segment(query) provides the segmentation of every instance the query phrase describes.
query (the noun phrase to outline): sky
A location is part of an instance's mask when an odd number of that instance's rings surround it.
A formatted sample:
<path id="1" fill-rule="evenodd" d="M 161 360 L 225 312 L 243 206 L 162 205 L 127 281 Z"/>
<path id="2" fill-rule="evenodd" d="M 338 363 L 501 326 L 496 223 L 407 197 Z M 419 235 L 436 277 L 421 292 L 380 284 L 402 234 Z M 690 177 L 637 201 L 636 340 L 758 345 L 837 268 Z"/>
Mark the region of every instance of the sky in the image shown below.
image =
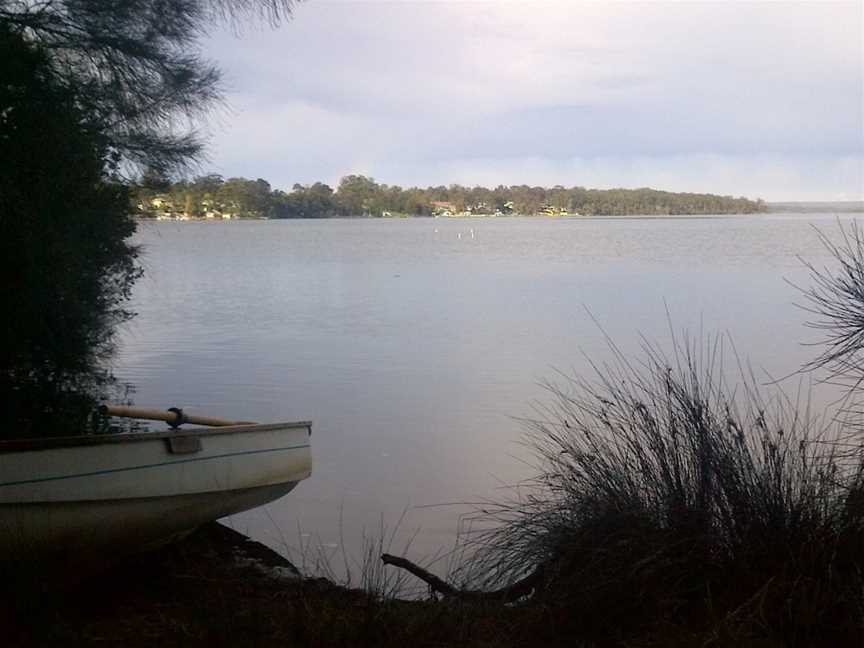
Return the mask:
<path id="1" fill-rule="evenodd" d="M 358 173 L 398 186 L 531 184 L 544 186 L 641 187 L 740 195 L 768 200 L 864 200 L 864 2 L 582 2 L 578 0 L 483 1 L 391 0 L 307 0 L 296 7 L 292 20 L 275 29 L 262 25 L 212 32 L 202 44 L 205 53 L 223 69 L 227 103 L 207 123 L 210 141 L 208 169 L 225 175 L 267 179 L 275 189 L 323 181 L 335 187 L 342 176 Z"/>

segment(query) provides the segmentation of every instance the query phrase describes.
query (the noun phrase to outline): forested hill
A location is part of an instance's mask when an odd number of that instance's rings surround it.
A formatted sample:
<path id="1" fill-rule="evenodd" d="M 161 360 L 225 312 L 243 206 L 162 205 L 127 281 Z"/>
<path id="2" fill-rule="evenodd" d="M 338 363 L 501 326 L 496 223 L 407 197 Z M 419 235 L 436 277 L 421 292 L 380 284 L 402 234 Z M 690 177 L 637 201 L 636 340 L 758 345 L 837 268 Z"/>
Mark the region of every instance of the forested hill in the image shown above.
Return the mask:
<path id="1" fill-rule="evenodd" d="M 290 192 L 274 189 L 264 179 L 224 178 L 211 174 L 188 181 L 171 182 L 145 177 L 133 189 L 133 205 L 139 216 L 159 218 L 317 218 L 347 216 L 482 216 L 535 215 L 561 216 L 572 215 L 668 215 L 753 213 L 767 210 L 763 201 L 709 194 L 675 193 L 644 188 L 599 190 L 580 187 L 563 187 L 499 186 L 493 189 L 455 185 L 420 188 L 408 188 L 376 183 L 373 179 L 358 175 L 344 176 L 336 189 L 320 182 L 310 185 L 295 184 Z"/>

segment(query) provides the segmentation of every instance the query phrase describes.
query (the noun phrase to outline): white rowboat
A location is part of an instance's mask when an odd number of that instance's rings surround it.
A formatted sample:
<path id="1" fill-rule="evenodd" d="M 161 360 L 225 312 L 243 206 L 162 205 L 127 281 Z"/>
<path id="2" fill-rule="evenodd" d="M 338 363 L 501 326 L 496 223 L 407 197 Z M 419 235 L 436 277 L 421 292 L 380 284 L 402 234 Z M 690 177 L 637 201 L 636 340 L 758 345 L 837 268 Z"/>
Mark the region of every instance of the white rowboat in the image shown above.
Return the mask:
<path id="1" fill-rule="evenodd" d="M 107 554 L 125 554 L 158 545 L 216 519 L 265 504 L 284 495 L 311 474 L 310 421 L 272 424 L 238 424 L 225 427 L 10 441 L 0 442 L 0 563 L 48 557 L 74 562 Z"/>

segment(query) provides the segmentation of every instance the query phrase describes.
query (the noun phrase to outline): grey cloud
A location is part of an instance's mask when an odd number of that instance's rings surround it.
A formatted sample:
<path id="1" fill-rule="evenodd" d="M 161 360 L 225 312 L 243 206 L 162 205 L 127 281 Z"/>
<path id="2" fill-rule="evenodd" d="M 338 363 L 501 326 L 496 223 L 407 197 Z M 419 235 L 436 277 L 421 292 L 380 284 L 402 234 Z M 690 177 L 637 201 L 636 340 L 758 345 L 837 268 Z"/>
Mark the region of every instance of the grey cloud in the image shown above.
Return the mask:
<path id="1" fill-rule="evenodd" d="M 815 5 L 585 4 L 566 1 L 538 3 L 326 2 L 319 0 L 300 5 L 295 21 L 276 31 L 256 31 L 238 40 L 227 34 L 214 34 L 206 49 L 226 70 L 235 114 L 214 130 L 213 160 L 229 173 L 330 180 L 348 172 L 366 172 L 390 183 L 429 182 L 465 181 L 471 174 L 469 160 L 482 160 L 485 168 L 551 175 L 530 181 L 548 185 L 567 168 L 600 173 L 668 179 L 668 175 L 648 173 L 645 160 L 653 160 L 658 169 L 673 169 L 686 158 L 735 160 L 752 177 L 762 178 L 772 192 L 803 191 L 793 183 L 821 182 L 807 191 L 854 194 L 862 184 L 860 160 L 864 159 L 864 76 L 861 59 L 861 5 L 853 3 Z M 801 171 L 817 164 L 837 170 L 845 188 L 823 175 Z M 681 175 L 682 184 L 700 183 L 689 171 Z M 759 164 L 781 165 L 757 174 Z M 709 190 L 717 175 L 700 181 Z M 723 166 L 727 184 L 736 175 Z M 614 165 L 589 161 L 618 160 Z"/>

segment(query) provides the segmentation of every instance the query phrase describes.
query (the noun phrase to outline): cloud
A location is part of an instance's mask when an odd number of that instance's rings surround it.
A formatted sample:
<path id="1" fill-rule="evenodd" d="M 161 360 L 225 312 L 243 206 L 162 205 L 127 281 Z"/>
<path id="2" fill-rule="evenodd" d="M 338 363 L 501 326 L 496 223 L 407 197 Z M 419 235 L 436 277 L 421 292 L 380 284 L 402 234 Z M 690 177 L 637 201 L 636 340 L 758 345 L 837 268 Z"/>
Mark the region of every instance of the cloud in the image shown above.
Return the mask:
<path id="1" fill-rule="evenodd" d="M 238 39 L 227 33 L 214 34 L 205 46 L 226 71 L 232 114 L 213 129 L 213 160 L 225 173 L 268 177 L 276 186 L 323 179 L 332 181 L 349 172 L 363 172 L 389 183 L 467 182 L 482 176 L 487 183 L 516 182 L 583 184 L 625 185 L 662 183 L 669 189 L 700 189 L 783 198 L 861 196 L 864 149 L 864 72 L 862 68 L 862 6 L 858 3 L 718 3 L 442 2 L 315 2 L 299 4 L 294 21 L 276 31 L 255 30 Z M 512 178 L 517 171 L 533 177 Z"/>

